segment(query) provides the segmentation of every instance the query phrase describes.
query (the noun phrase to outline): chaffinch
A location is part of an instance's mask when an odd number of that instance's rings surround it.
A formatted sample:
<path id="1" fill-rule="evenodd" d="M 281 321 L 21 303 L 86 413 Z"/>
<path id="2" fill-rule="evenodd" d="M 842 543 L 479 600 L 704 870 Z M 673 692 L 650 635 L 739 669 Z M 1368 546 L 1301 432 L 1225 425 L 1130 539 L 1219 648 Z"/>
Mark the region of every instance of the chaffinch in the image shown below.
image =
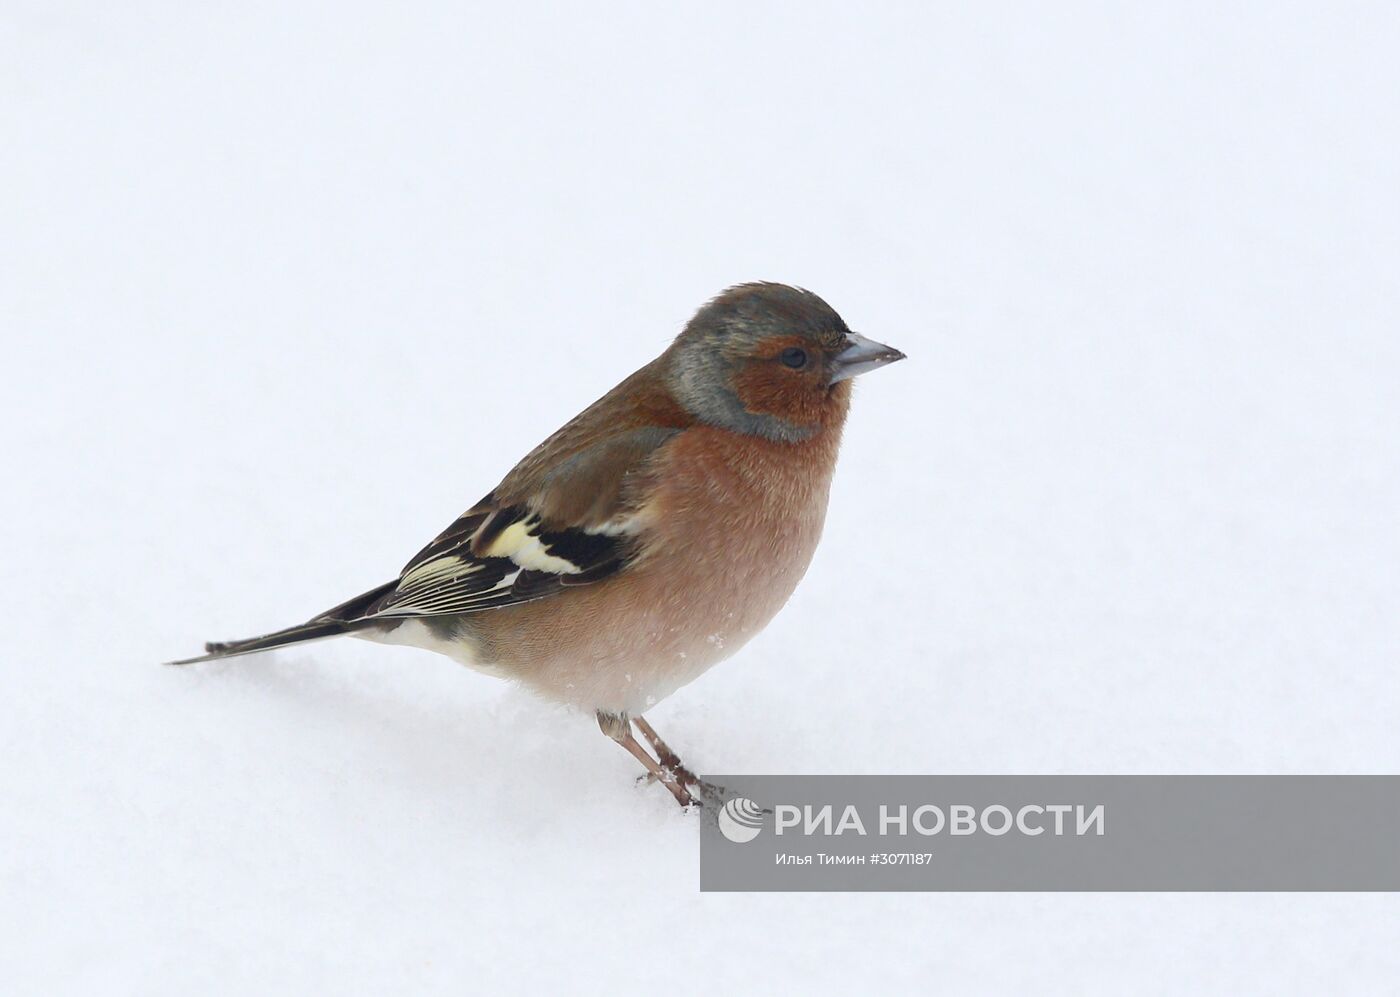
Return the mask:
<path id="1" fill-rule="evenodd" d="M 703 306 L 666 351 L 618 385 L 527 455 L 498 486 L 413 557 L 397 578 L 294 627 L 251 639 L 206 645 L 207 654 L 174 665 L 234 656 L 345 634 L 437 651 L 479 670 L 518 681 L 548 698 L 594 711 L 602 730 L 625 748 L 686 807 L 705 788 L 656 734 L 641 713 L 737 651 L 785 605 L 808 566 L 820 537 L 853 376 L 905 358 L 901 352 L 852 332 L 829 305 L 812 292 L 771 282 L 732 287 Z M 654 758 L 632 734 L 633 724 L 652 747 Z"/>

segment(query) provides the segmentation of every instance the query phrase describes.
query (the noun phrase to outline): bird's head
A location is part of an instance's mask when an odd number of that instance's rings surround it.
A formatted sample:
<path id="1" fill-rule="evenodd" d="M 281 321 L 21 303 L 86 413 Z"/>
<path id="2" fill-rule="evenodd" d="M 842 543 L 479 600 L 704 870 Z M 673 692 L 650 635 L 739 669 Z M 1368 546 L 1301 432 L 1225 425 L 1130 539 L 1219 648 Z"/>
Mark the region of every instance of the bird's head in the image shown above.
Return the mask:
<path id="1" fill-rule="evenodd" d="M 851 332 L 840 316 L 823 299 L 806 290 L 776 283 L 751 283 L 730 288 L 703 306 L 693 317 L 664 357 L 671 388 L 678 401 L 698 420 L 733 431 L 788 442 L 803 441 L 843 418 L 849 401 L 849 378 L 905 358 L 902 352 Z"/>

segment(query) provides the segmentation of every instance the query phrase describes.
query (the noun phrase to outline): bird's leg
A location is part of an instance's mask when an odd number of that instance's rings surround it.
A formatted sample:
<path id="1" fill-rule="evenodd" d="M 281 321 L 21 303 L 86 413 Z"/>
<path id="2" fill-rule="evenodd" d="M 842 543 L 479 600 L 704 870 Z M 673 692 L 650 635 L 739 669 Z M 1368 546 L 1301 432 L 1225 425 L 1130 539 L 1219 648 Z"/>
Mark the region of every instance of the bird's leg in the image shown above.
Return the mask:
<path id="1" fill-rule="evenodd" d="M 679 776 L 683 774 L 691 781 L 695 781 L 695 777 L 685 768 L 679 757 L 660 737 L 655 730 L 644 717 L 638 716 L 631 721 L 650 745 L 655 753 L 660 764 L 674 772 Z"/>
<path id="2" fill-rule="evenodd" d="M 636 758 L 647 770 L 650 778 L 660 782 L 668 789 L 682 807 L 690 807 L 695 800 L 674 774 L 652 758 L 633 735 L 629 718 L 626 713 L 609 713 L 599 710 L 597 714 L 598 723 L 603 733 L 618 743 Z"/>
<path id="3" fill-rule="evenodd" d="M 687 789 L 695 789 L 700 795 L 718 798 L 723 796 L 723 789 L 699 778 L 684 765 L 679 757 L 659 736 L 653 727 L 643 717 L 639 716 L 631 720 L 655 752 L 662 769 L 671 774 L 680 785 Z"/>

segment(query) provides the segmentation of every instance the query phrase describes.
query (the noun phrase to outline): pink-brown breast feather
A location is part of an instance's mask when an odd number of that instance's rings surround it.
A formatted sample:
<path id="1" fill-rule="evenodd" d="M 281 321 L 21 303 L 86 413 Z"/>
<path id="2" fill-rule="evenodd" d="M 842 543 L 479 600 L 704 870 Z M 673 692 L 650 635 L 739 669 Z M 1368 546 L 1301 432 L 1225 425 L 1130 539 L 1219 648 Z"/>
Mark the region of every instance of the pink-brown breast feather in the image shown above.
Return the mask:
<path id="1" fill-rule="evenodd" d="M 659 451 L 646 494 L 640 498 L 647 524 L 637 560 L 617 576 L 552 598 L 472 616 L 465 621 L 481 644 L 483 655 L 546 696 L 589 707 L 641 711 L 743 646 L 781 609 L 805 572 L 820 537 L 849 391 L 839 392 L 832 417 L 813 438 L 798 444 L 778 443 L 698 425 L 679 434 Z"/>

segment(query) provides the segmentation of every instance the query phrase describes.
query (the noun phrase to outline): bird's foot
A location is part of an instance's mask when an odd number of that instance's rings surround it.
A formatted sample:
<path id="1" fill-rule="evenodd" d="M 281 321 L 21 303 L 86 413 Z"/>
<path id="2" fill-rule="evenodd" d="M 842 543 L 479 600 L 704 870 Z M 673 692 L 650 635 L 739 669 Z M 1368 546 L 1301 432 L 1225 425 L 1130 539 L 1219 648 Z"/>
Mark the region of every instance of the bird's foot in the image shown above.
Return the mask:
<path id="1" fill-rule="evenodd" d="M 660 737 L 648 721 L 643 717 L 638 716 L 630 719 L 655 753 L 661 771 L 677 784 L 706 803 L 722 803 L 726 793 L 724 788 L 701 779 L 685 766 L 678 755 Z M 656 781 L 659 776 L 655 773 L 648 773 L 647 782 Z"/>
<path id="2" fill-rule="evenodd" d="M 682 808 L 689 808 L 697 802 L 687 788 L 679 782 L 673 773 L 658 763 L 632 735 L 631 722 L 626 713 L 611 713 L 599 710 L 597 714 L 598 723 L 604 734 L 618 743 L 643 765 L 647 772 L 647 780 L 660 782 L 673 796 Z"/>
<path id="3" fill-rule="evenodd" d="M 689 794 L 693 803 L 700 806 L 722 804 L 728 794 L 727 790 L 723 787 L 700 778 L 682 765 L 668 765 L 663 762 L 662 768 L 666 775 Z M 648 772 L 637 778 L 638 785 L 650 785 L 662 780 L 656 774 Z"/>

